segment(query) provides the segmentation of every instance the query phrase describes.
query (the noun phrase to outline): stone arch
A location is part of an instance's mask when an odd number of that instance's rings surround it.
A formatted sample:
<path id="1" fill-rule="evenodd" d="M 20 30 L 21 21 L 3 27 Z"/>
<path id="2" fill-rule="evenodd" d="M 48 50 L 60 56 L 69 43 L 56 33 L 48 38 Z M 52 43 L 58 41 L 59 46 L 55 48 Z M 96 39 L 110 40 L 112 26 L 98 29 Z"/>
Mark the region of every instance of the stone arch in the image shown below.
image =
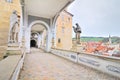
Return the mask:
<path id="1" fill-rule="evenodd" d="M 29 26 L 30 30 L 31 29 L 33 25 L 38 23 L 44 25 L 44 26 L 48 32 L 49 34 L 50 31 L 49 26 L 46 22 L 39 20 L 35 20 L 37 21 L 33 21 Z"/>
<path id="2" fill-rule="evenodd" d="M 34 40 L 36 41 L 36 47 L 39 48 L 38 46 L 41 45 L 39 43 L 39 39 L 40 33 L 36 32 L 32 32 L 31 35 L 34 34 L 38 35 L 37 36 L 37 40 L 36 38 L 31 38 L 30 42 L 32 40 Z M 30 45 L 31 47 L 31 42 Z"/>
<path id="3" fill-rule="evenodd" d="M 60 14 L 59 12 L 58 14 L 55 14 L 57 15 L 53 18 L 52 27 L 52 47 L 55 47 L 56 43 L 56 40 L 55 42 L 56 38 L 56 28 L 57 30 L 56 23 L 58 18 Z"/>
<path id="4" fill-rule="evenodd" d="M 31 33 L 36 33 L 38 35 L 40 34 L 37 32 L 33 32 Z"/>
<path id="5" fill-rule="evenodd" d="M 46 22 L 39 20 L 38 20 L 31 22 L 31 23 L 28 28 L 28 31 L 26 36 L 30 38 L 27 38 L 26 41 L 28 41 L 26 45 L 27 47 L 28 48 L 27 52 L 30 52 L 30 40 L 31 30 L 33 26 L 33 25 L 37 24 L 41 24 L 44 25 L 45 29 L 46 27 L 47 33 L 47 38 L 46 42 L 47 46 L 46 44 L 46 49 L 45 49 L 48 53 L 50 50 L 51 42 L 50 44 L 51 40 L 50 42 L 51 38 L 51 35 L 49 26 Z M 28 45 L 29 46 L 27 46 L 27 45 Z"/>

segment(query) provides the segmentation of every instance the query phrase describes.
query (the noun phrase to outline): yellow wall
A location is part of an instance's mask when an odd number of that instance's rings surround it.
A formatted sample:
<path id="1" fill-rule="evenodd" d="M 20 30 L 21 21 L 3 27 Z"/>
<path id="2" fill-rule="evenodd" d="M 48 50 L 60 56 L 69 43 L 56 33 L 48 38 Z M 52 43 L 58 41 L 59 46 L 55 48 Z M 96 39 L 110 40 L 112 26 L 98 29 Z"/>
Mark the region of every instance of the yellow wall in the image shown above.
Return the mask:
<path id="1" fill-rule="evenodd" d="M 19 1 L 21 0 L 12 0 L 12 3 L 7 2 L 7 0 L 0 0 L 0 57 L 4 55 L 3 54 L 5 51 L 7 47 L 8 35 L 10 24 L 10 16 L 14 10 L 16 10 L 18 14 L 19 16 L 20 14 L 20 10 L 21 12 L 20 8 L 20 4 Z"/>
<path id="2" fill-rule="evenodd" d="M 65 11 L 63 11 L 60 15 L 57 20 L 56 31 L 56 47 L 57 49 L 70 50 L 72 47 L 72 15 L 69 13 Z M 59 44 L 58 40 L 59 38 L 61 42 Z"/>

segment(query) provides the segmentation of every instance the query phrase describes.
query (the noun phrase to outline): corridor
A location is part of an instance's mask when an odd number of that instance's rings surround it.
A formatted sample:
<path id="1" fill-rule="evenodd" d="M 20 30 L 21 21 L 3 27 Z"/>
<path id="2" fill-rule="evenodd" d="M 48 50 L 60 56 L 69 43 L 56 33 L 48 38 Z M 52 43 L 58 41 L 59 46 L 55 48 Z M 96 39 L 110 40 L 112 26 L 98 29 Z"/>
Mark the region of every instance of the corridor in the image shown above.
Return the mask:
<path id="1" fill-rule="evenodd" d="M 97 71 L 90 68 L 86 67 L 82 65 L 76 64 L 63 58 L 59 57 L 49 53 L 45 53 L 45 52 L 39 49 L 33 48 L 31 49 L 31 53 L 26 55 L 25 62 L 23 68 L 21 72 L 18 80 L 119 80 L 113 77 Z"/>

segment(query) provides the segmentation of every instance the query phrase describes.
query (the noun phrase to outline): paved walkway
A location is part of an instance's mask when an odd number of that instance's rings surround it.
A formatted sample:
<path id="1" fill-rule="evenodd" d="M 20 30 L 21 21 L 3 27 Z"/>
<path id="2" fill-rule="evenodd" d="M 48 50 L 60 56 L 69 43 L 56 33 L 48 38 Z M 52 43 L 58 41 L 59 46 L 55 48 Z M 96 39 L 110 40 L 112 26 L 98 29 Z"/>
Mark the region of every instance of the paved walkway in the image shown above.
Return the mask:
<path id="1" fill-rule="evenodd" d="M 76 64 L 72 62 L 67 60 L 60 57 L 58 57 L 49 53 L 46 53 L 41 50 L 33 48 L 32 50 L 31 48 L 31 54 L 27 54 L 26 56 L 24 65 L 20 75 L 19 80 L 120 80 L 116 78 L 110 76 L 94 70 L 90 68 L 77 64 Z"/>

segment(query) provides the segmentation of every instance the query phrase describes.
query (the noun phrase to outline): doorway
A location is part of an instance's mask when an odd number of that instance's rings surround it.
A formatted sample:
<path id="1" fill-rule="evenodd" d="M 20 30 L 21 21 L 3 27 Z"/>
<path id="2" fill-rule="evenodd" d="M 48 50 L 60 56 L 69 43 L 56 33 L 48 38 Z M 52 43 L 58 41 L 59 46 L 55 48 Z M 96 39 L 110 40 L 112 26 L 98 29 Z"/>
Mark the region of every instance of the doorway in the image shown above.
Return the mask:
<path id="1" fill-rule="evenodd" d="M 35 40 L 31 40 L 30 45 L 30 47 L 36 47 L 36 41 Z"/>

